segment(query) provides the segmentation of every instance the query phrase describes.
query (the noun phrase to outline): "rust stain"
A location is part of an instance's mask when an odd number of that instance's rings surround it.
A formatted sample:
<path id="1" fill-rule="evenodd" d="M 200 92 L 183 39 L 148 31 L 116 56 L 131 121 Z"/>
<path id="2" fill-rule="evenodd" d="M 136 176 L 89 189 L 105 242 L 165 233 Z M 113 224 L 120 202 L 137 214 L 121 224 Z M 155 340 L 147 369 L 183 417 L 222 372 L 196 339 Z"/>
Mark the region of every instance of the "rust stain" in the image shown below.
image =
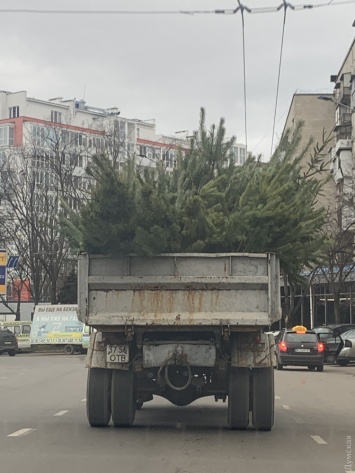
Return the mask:
<path id="1" fill-rule="evenodd" d="M 160 290 L 156 290 L 158 291 L 150 291 L 149 294 L 149 308 L 153 311 L 153 315 L 155 320 L 159 320 L 162 319 L 162 310 L 164 306 L 163 300 L 164 296 L 164 292 Z"/>

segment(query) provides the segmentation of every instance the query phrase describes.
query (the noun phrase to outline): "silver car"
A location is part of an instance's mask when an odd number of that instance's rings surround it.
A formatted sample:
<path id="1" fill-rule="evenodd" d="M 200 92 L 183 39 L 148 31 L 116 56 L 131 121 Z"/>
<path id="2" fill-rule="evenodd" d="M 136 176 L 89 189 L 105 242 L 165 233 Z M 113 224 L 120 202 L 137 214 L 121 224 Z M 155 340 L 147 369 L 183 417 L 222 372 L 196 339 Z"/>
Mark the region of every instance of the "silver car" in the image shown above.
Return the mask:
<path id="1" fill-rule="evenodd" d="M 341 344 L 339 348 L 340 350 L 336 360 L 340 366 L 347 366 L 351 361 L 355 361 L 355 328 L 350 330 L 340 335 L 342 340 Z"/>

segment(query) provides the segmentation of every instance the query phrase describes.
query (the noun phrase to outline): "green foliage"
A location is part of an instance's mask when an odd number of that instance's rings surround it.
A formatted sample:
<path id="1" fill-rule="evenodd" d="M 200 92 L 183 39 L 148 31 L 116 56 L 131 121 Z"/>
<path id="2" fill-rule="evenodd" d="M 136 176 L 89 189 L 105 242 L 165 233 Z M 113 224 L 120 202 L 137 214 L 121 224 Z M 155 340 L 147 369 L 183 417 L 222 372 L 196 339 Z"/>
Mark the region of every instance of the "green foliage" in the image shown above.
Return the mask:
<path id="1" fill-rule="evenodd" d="M 303 266 L 312 266 L 321 258 L 326 240 L 320 231 L 325 219 L 325 212 L 314 207 L 324 181 L 317 179 L 317 168 L 321 172 L 319 156 L 324 147 L 317 147 L 308 169 L 301 168 L 301 162 L 312 141 L 297 155 L 296 150 L 300 142 L 302 123 L 298 125 L 292 137 L 286 132 L 270 162 L 266 164 L 250 156 L 244 166 L 236 166 L 228 159 L 234 138 L 226 142 L 224 122 L 207 130 L 205 123 L 205 113 L 202 108 L 199 130 L 195 132 L 186 156 L 179 155 L 177 166 L 172 173 L 167 173 L 160 162 L 155 169 L 139 170 L 133 158 L 129 160 L 123 171 L 118 172 L 106 156 L 96 156 L 89 172 L 96 182 L 90 201 L 84 206 L 81 215 L 82 246 L 87 252 L 107 254 L 126 254 L 133 253 L 145 255 L 168 252 L 275 252 L 280 258 L 283 270 L 296 280 Z"/>

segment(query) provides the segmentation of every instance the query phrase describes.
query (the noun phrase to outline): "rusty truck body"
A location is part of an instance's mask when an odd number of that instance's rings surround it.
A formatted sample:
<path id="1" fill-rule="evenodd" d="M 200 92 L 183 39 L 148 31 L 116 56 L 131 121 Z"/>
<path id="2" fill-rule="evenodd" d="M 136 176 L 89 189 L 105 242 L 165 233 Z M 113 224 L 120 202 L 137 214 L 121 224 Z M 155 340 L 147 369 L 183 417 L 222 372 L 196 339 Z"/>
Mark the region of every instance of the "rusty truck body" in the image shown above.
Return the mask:
<path id="1" fill-rule="evenodd" d="M 271 430 L 274 420 L 274 336 L 265 332 L 271 324 L 280 319 L 280 272 L 278 259 L 272 254 L 223 253 L 219 254 L 166 254 L 149 257 L 132 256 L 122 257 L 83 254 L 79 256 L 78 276 L 79 292 L 79 320 L 96 329 L 91 336 L 87 357 L 88 378 L 87 385 L 87 415 L 90 426 L 105 426 L 112 420 L 116 427 L 132 426 L 136 411 L 155 396 L 162 396 L 178 406 L 184 406 L 203 396 L 214 396 L 215 400 L 228 401 L 227 420 L 230 429 L 247 429 L 250 411 L 254 428 L 258 430 Z"/>

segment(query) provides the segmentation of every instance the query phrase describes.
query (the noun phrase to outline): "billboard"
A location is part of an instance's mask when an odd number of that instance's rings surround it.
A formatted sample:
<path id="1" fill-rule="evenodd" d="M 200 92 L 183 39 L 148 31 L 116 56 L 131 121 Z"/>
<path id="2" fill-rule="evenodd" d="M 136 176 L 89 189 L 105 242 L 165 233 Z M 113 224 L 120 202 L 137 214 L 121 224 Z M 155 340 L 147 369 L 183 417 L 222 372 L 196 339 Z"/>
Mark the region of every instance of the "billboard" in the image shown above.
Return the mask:
<path id="1" fill-rule="evenodd" d="M 73 344 L 80 345 L 82 342 L 83 323 L 78 320 L 77 313 L 77 305 L 36 305 L 31 332 L 31 345 L 54 344 Z"/>
<path id="2" fill-rule="evenodd" d="M 7 251 L 4 249 L 0 249 L 0 294 L 6 297 L 7 291 Z"/>

